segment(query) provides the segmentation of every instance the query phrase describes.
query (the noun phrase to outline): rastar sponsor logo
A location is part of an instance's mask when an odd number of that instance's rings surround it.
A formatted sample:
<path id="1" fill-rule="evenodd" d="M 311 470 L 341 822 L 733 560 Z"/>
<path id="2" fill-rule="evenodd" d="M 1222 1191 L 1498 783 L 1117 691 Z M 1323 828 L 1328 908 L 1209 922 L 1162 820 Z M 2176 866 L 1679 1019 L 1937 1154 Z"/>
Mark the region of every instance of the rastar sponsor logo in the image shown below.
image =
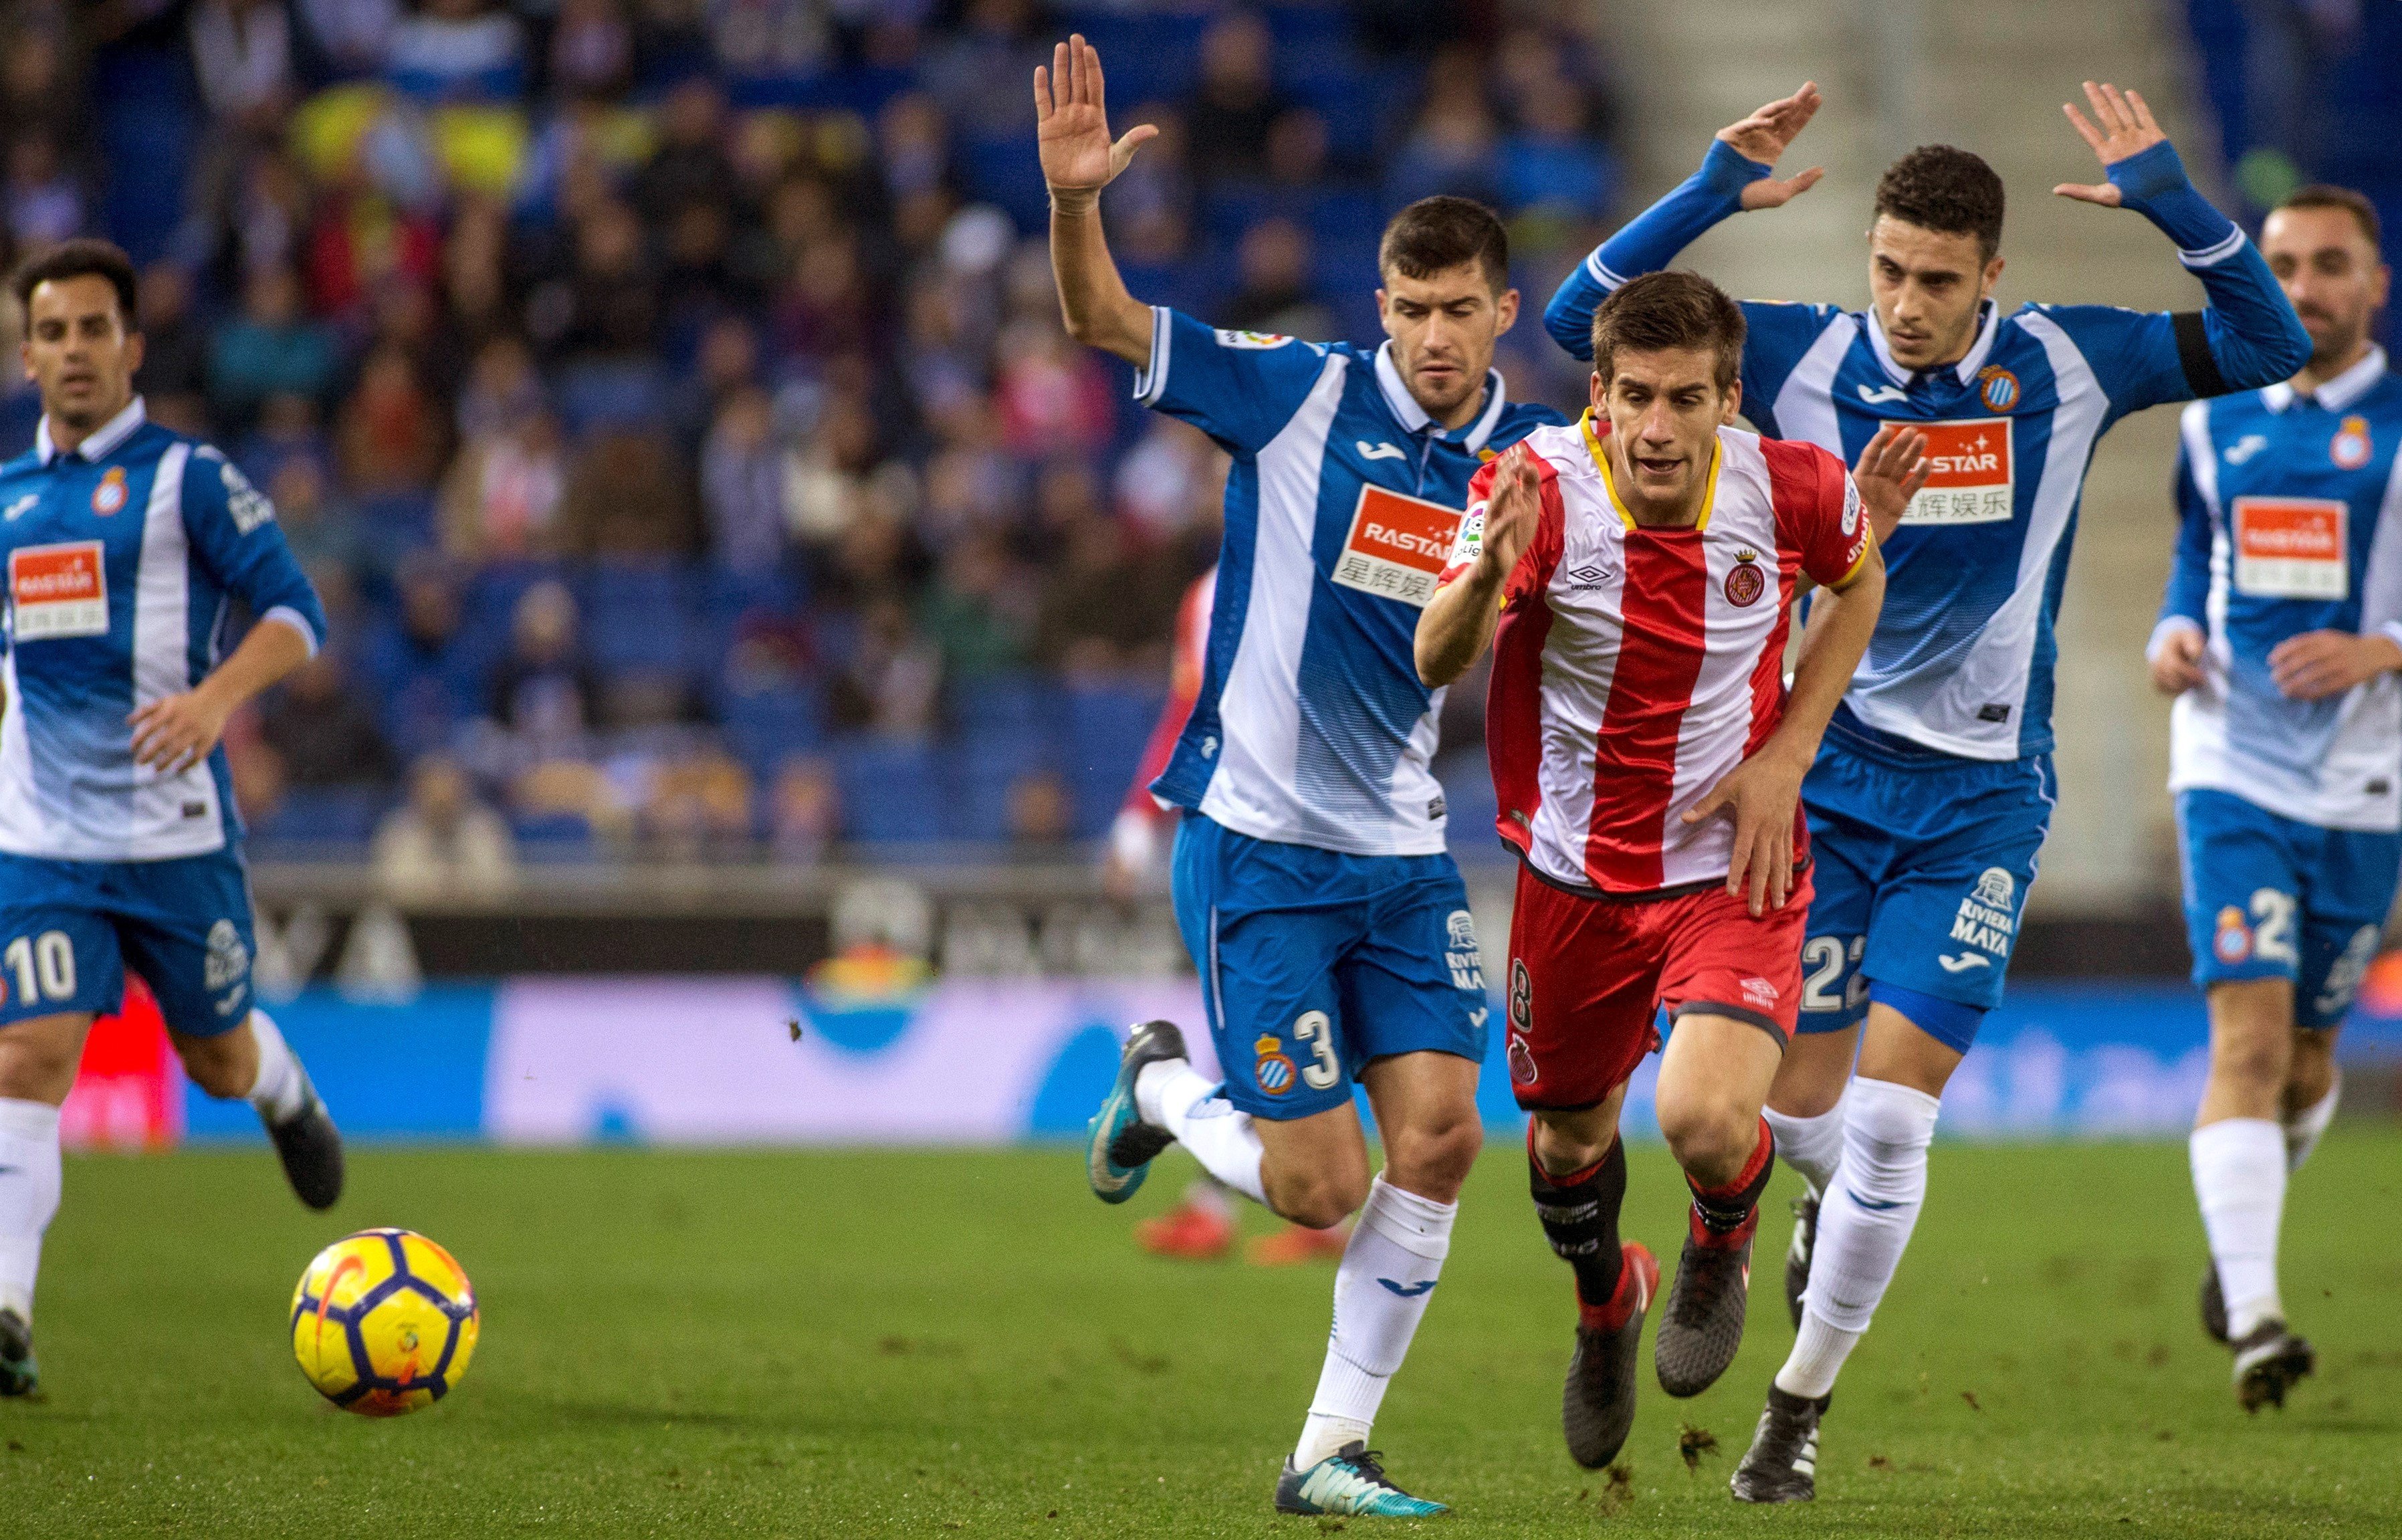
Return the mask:
<path id="1" fill-rule="evenodd" d="M 102 542 L 89 541 L 50 545 L 21 547 L 10 553 L 8 573 L 14 639 L 21 643 L 51 639 L 104 635 L 108 628 L 104 557 Z"/>
<path id="2" fill-rule="evenodd" d="M 1363 486 L 1345 546 L 1335 561 L 1333 583 L 1422 608 L 1432 598 L 1437 581 L 1455 547 L 1463 516 L 1460 511 L 1374 486 Z"/>
<path id="3" fill-rule="evenodd" d="M 2340 600 L 2349 595 L 2346 543 L 2349 505 L 2339 500 L 2259 498 L 2236 498 L 2231 508 L 2236 559 L 2233 584 L 2239 593 L 2253 597 Z"/>
<path id="4" fill-rule="evenodd" d="M 1916 424 L 1927 436 L 1926 457 L 1930 472 L 1924 488 L 1914 496 L 1901 522 L 1911 525 L 1952 525 L 2008 521 L 2013 513 L 2014 470 L 2009 419 L 1992 418 Z"/>

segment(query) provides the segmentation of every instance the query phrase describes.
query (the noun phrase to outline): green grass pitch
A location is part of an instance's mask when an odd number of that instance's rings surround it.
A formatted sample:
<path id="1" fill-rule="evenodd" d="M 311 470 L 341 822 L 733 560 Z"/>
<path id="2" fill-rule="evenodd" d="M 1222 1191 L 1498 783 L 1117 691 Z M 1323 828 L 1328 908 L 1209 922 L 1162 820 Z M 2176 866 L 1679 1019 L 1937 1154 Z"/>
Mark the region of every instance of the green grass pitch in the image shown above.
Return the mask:
<path id="1" fill-rule="evenodd" d="M 1622 1483 L 1575 1469 L 1562 1451 L 1556 1410 L 1571 1322 L 1567 1274 L 1541 1244 L 1514 1147 L 1498 1141 L 1476 1175 L 1442 1286 L 1377 1430 L 1398 1480 L 1457 1510 L 1429 1521 L 1278 1519 L 1268 1508 L 1274 1476 L 1316 1382 L 1332 1271 L 1160 1263 L 1133 1251 L 1127 1220 L 1166 1206 L 1192 1168 L 1173 1154 L 1134 1204 L 1107 1210 L 1084 1192 L 1076 1151 L 763 1153 L 361 1151 L 337 1217 L 299 1210 L 262 1150 L 73 1161 L 48 1249 L 37 1325 L 47 1398 L 0 1405 L 0 1534 L 48 1535 L 1246 1535 L 1419 1532 L 1442 1535 L 1718 1534 L 2263 1536 L 2402 1533 L 2402 1258 L 2394 1243 L 2402 1133 L 2340 1128 L 2298 1183 L 2287 1213 L 2286 1299 L 2323 1366 L 2285 1411 L 2245 1417 L 2229 1396 L 2226 1354 L 2200 1336 L 2191 1298 L 2202 1250 L 2180 1144 L 1937 1148 L 1931 1202 L 1894 1292 L 1836 1395 L 1813 1507 L 1747 1510 L 1724 1491 L 1789 1333 L 1775 1283 L 1793 1177 L 1782 1175 L 1761 1238 L 1749 1341 L 1719 1388 L 1679 1404 L 1648 1382 Z M 298 1377 L 282 1329 L 293 1281 L 318 1245 L 371 1223 L 419 1227 L 454 1250 L 480 1288 L 484 1341 L 461 1390 L 428 1412 L 380 1423 L 332 1410 Z M 1683 1200 L 1663 1148 L 1636 1146 L 1628 1229 L 1673 1263 Z"/>

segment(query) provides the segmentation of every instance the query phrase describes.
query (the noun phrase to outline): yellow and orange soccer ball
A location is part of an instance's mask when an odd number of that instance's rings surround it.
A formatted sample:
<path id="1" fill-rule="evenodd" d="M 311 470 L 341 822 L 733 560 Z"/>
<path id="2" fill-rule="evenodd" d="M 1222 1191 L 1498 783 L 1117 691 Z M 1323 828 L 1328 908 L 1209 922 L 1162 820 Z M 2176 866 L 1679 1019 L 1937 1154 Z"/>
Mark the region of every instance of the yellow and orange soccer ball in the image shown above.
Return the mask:
<path id="1" fill-rule="evenodd" d="M 478 1339 L 480 1317 L 473 1286 L 457 1261 L 441 1246 L 421 1234 L 395 1228 L 355 1232 L 323 1249 L 308 1266 L 294 1294 L 290 1321 L 295 1354 L 309 1382 L 338 1408 L 370 1416 L 393 1416 L 417 1409 L 444 1396 L 463 1379 Z"/>

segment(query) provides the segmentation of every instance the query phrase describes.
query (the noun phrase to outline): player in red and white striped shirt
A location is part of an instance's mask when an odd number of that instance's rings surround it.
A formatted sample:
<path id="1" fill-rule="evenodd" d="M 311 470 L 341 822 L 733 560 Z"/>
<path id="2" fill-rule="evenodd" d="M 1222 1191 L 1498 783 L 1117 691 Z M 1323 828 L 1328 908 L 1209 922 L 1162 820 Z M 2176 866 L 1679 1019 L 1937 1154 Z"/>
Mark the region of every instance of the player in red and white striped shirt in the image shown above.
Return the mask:
<path id="1" fill-rule="evenodd" d="M 1630 1073 L 1657 1041 L 1653 1022 L 1664 1003 L 1677 1024 L 1659 1075 L 1658 1118 L 1695 1195 L 1682 1259 L 1655 1348 L 1660 1382 L 1671 1395 L 1696 1395 L 1724 1371 L 1741 1338 L 1757 1204 L 1773 1165 L 1773 1141 L 1760 1110 L 1795 1024 L 1809 880 L 1800 782 L 1876 623 L 1884 573 L 1862 499 L 1897 515 L 1923 476 L 1921 434 L 1887 431 L 1864 457 L 1858 483 L 1825 450 L 1736 430 L 1743 314 L 1714 284 L 1689 273 L 1655 273 L 1624 284 L 1595 313 L 1592 410 L 1579 425 L 1539 431 L 1478 474 L 1453 564 L 1416 631 L 1418 669 L 1429 684 L 1456 679 L 1498 632 L 1487 729 L 1502 836 L 1523 858 L 1511 937 L 1508 1057 L 1518 1102 L 1530 1111 L 1531 1187 L 1552 1245 L 1575 1270 L 1581 1311 L 1563 1416 L 1572 1456 L 1591 1467 L 1614 1459 L 1633 1419 L 1636 1348 L 1659 1269 L 1648 1249 L 1617 1235 L 1626 1170 L 1616 1124 Z M 1822 587 L 1788 693 L 1782 672 L 1792 600 L 1810 584 Z"/>

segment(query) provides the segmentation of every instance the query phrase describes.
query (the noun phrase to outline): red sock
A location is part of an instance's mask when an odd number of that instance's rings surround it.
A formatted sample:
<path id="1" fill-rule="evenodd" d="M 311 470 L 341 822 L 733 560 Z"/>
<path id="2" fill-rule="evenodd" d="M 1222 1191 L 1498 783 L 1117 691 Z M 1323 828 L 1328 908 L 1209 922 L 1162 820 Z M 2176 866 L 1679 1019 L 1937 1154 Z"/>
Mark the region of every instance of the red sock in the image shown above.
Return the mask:
<path id="1" fill-rule="evenodd" d="M 1757 1224 L 1759 1202 L 1774 1171 L 1774 1136 L 1763 1116 L 1759 1121 L 1757 1148 L 1736 1177 L 1722 1186 L 1704 1188 L 1688 1174 L 1688 1182 L 1694 1197 L 1690 1217 L 1691 1234 L 1695 1244 L 1703 1248 L 1733 1249 L 1749 1243 Z"/>

